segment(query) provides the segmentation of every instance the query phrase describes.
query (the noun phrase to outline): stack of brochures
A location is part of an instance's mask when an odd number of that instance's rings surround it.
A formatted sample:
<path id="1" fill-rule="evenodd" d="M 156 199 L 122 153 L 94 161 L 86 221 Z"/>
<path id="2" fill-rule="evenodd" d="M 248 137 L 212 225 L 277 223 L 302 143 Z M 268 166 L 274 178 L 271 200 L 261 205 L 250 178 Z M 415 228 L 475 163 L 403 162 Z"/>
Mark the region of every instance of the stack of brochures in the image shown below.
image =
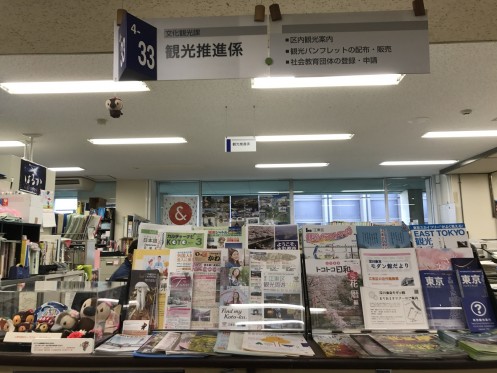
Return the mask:
<path id="1" fill-rule="evenodd" d="M 177 356 L 190 357 L 202 357 L 215 354 L 214 347 L 217 337 L 217 332 L 213 331 L 163 331 L 152 334 L 151 338 L 132 354 L 136 357 L 149 357 L 156 358 Z"/>
<path id="2" fill-rule="evenodd" d="M 263 356 L 315 356 L 314 352 L 303 335 L 296 333 L 253 332 L 220 332 L 215 348 L 215 352 L 242 355 Z"/>

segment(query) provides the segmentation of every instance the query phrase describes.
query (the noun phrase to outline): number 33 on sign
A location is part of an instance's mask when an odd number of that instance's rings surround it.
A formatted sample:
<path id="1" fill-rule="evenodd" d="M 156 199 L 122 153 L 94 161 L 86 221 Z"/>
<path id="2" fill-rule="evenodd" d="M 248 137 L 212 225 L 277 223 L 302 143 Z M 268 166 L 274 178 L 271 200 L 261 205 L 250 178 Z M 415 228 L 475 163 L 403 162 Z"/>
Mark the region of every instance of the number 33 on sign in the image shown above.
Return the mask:
<path id="1" fill-rule="evenodd" d="M 117 13 L 118 36 L 114 46 L 114 54 L 118 60 L 117 66 L 118 72 L 114 74 L 120 81 L 127 80 L 157 80 L 157 67 L 156 59 L 157 37 L 157 29 L 120 8 Z"/>

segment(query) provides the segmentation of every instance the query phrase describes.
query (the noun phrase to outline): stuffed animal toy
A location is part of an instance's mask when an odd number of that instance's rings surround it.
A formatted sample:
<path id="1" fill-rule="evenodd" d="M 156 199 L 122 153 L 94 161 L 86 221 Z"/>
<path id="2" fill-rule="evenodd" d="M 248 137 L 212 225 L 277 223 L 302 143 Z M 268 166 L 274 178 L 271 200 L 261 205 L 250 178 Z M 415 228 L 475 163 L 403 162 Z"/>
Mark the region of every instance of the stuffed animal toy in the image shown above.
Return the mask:
<path id="1" fill-rule="evenodd" d="M 99 299 L 96 312 L 95 321 L 95 329 L 100 329 L 103 333 L 108 332 L 112 333 L 119 328 L 119 321 L 120 317 L 121 305 L 113 305 L 109 300 L 101 301 Z"/>
<path id="2" fill-rule="evenodd" d="M 34 330 L 35 332 L 44 333 L 49 332 L 55 323 L 56 317 L 51 315 L 47 315 L 37 318 L 37 319 Z"/>
<path id="3" fill-rule="evenodd" d="M 34 329 L 34 318 L 35 318 L 33 309 L 28 309 L 30 310 L 20 311 L 13 316 L 12 319 L 15 331 L 19 332 L 23 332 L 30 331 Z"/>
<path id="4" fill-rule="evenodd" d="M 58 302 L 51 301 L 41 305 L 35 310 L 34 329 L 35 332 L 43 332 L 41 333 L 49 332 L 54 325 L 57 317 L 61 313 L 68 310 L 67 306 L 63 304 Z"/>
<path id="5" fill-rule="evenodd" d="M 5 333 L 15 331 L 15 327 L 12 320 L 7 318 L 0 317 L 0 337 L 6 336 L 5 335 Z"/>
<path id="6" fill-rule="evenodd" d="M 97 298 L 92 297 L 85 300 L 81 306 L 80 313 L 80 317 L 78 329 L 89 331 L 94 329 L 95 323 L 95 319 L 97 308 Z"/>
<path id="7" fill-rule="evenodd" d="M 112 97 L 112 98 L 106 100 L 106 106 L 110 113 L 111 117 L 115 118 L 119 118 L 122 114 L 123 116 L 122 110 L 123 106 L 123 102 L 120 98 L 116 97 Z"/>
<path id="8" fill-rule="evenodd" d="M 62 337 L 67 337 L 72 331 L 76 330 L 79 325 L 79 312 L 75 310 L 65 311 L 60 313 L 55 320 L 55 322 L 51 329 L 52 332 L 62 332 Z"/>

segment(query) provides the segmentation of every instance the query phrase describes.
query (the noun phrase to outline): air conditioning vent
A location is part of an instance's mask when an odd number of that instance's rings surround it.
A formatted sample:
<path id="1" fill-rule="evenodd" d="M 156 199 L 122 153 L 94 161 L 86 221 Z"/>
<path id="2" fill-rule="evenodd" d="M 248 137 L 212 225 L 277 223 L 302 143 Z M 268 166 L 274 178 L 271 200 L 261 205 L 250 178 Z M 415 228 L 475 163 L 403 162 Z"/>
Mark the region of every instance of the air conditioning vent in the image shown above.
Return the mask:
<path id="1" fill-rule="evenodd" d="M 81 177 L 76 178 L 70 177 L 65 178 L 56 178 L 55 185 L 55 190 L 79 190 L 90 191 L 94 189 L 95 183 L 93 180 Z"/>

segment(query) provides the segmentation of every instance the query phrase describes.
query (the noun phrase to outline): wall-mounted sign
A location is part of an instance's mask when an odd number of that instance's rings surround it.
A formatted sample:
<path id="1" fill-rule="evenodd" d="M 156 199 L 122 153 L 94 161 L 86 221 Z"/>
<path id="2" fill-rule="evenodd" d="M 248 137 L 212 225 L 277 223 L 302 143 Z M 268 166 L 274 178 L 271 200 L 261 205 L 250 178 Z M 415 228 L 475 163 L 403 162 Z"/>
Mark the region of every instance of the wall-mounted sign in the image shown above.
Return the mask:
<path id="1" fill-rule="evenodd" d="M 119 55 L 118 80 L 124 80 L 141 76 L 143 80 L 170 80 L 248 78 L 268 76 L 325 76 L 396 73 L 429 73 L 428 16 L 417 16 L 410 10 L 404 11 L 286 15 L 282 21 L 274 22 L 268 27 L 267 22 L 255 22 L 251 16 L 151 19 L 145 22 L 127 13 L 119 29 L 119 36 L 115 41 L 114 51 Z M 273 63 L 268 66 L 265 61 L 270 56 Z"/>
<path id="2" fill-rule="evenodd" d="M 19 190 L 22 191 L 33 194 L 40 195 L 41 191 L 46 189 L 46 167 L 40 165 L 24 159 L 21 159 L 21 164 L 19 184 Z"/>
<path id="3" fill-rule="evenodd" d="M 118 31 L 117 45 L 113 48 L 115 53 L 117 50 L 118 80 L 157 80 L 157 32 L 156 28 L 128 13 L 124 11 Z"/>
<path id="4" fill-rule="evenodd" d="M 254 136 L 250 137 L 225 137 L 225 152 L 256 152 L 256 140 Z"/>

